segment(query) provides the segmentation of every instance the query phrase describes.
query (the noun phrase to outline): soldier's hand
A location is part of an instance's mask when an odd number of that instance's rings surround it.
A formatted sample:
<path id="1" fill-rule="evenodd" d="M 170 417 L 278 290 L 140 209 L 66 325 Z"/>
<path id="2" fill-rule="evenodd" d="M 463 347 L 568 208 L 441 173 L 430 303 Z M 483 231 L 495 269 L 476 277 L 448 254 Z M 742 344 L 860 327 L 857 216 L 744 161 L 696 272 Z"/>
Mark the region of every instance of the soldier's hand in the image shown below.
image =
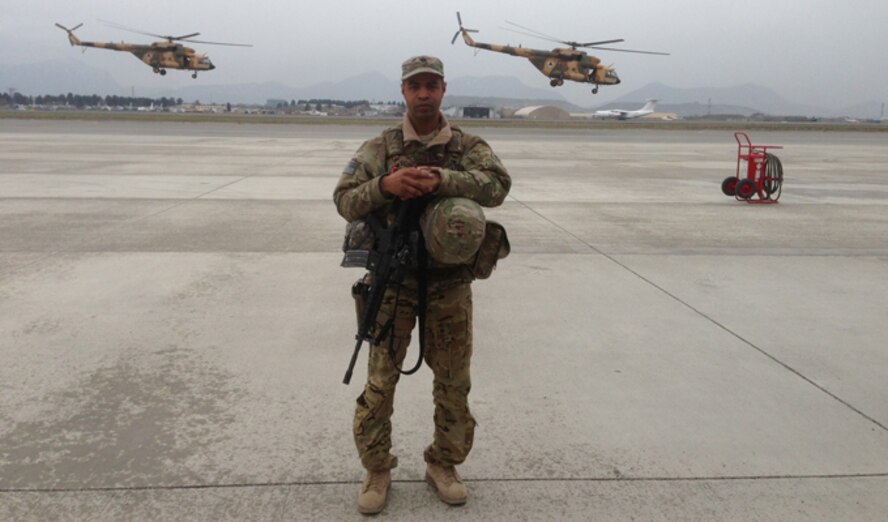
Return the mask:
<path id="1" fill-rule="evenodd" d="M 407 200 L 417 198 L 436 190 L 440 184 L 441 180 L 438 169 L 426 167 L 407 167 L 383 176 L 380 182 L 382 190 L 403 200 Z"/>

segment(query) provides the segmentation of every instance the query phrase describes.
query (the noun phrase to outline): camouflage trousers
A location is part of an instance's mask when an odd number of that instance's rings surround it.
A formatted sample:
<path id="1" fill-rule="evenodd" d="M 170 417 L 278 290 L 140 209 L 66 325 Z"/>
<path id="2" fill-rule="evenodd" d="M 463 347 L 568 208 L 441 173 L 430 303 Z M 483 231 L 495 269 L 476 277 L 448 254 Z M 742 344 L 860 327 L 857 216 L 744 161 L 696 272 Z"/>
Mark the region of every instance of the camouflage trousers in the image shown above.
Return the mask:
<path id="1" fill-rule="evenodd" d="M 433 441 L 424 451 L 425 462 L 443 465 L 457 465 L 464 461 L 472 446 L 476 422 L 470 412 L 467 399 L 470 389 L 470 361 L 472 353 L 472 300 L 470 279 L 462 278 L 439 280 L 432 279 L 428 285 L 424 362 L 434 373 L 433 391 L 435 431 Z M 354 438 L 363 466 L 370 470 L 389 469 L 392 465 L 391 442 L 394 395 L 400 375 L 397 368 L 403 364 L 417 318 L 418 303 L 416 279 L 408 276 L 399 292 L 390 287 L 386 292 L 376 327 L 385 323 L 394 309 L 396 315 L 392 331 L 382 343 L 370 347 L 367 383 L 357 402 L 353 426 Z M 393 343 L 395 361 L 390 355 L 389 341 Z"/>

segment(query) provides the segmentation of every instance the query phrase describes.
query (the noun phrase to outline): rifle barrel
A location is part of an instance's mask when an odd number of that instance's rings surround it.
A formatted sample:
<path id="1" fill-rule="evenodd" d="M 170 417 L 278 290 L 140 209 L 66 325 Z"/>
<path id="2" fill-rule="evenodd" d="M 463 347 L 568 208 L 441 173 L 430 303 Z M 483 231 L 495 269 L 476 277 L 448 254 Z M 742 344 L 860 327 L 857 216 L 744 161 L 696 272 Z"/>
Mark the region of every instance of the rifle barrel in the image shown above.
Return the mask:
<path id="1" fill-rule="evenodd" d="M 362 338 L 358 338 L 357 342 L 348 367 L 344 377 L 343 383 L 348 385 L 350 382 L 354 367 L 356 363 L 363 340 Z"/>

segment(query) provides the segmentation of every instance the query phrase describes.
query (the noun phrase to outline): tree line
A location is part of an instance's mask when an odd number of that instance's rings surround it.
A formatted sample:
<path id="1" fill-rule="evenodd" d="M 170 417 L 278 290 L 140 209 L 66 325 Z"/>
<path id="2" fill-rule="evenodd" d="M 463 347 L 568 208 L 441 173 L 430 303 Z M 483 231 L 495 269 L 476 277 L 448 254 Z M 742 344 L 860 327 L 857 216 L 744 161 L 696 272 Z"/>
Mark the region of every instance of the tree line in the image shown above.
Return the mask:
<path id="1" fill-rule="evenodd" d="M 150 107 L 153 103 L 155 107 L 167 108 L 182 105 L 184 102 L 182 98 L 163 97 L 159 98 L 137 97 L 111 95 L 101 96 L 96 94 L 88 95 L 69 93 L 56 95 L 46 94 L 34 96 L 12 91 L 0 93 L 0 105 L 64 105 L 78 108 L 107 106 L 114 107 Z M 348 109 L 372 105 L 368 100 L 352 100 L 314 99 L 307 100 L 292 100 L 288 103 L 290 107 L 308 110 L 315 109 L 319 111 L 326 107 L 339 106 Z M 404 107 L 404 101 L 390 101 L 386 102 L 372 102 L 378 104 Z M 281 108 L 287 105 L 287 102 L 279 102 L 276 107 Z M 194 104 L 201 104 L 198 100 Z"/>
<path id="2" fill-rule="evenodd" d="M 111 106 L 149 107 L 152 105 L 165 108 L 184 104 L 182 98 L 163 97 L 159 98 L 137 97 L 110 95 L 103 96 L 97 95 L 83 95 L 70 93 L 55 95 L 46 95 L 30 96 L 15 92 L 9 93 L 0 93 L 0 105 L 65 105 L 80 108 L 86 107 Z"/>

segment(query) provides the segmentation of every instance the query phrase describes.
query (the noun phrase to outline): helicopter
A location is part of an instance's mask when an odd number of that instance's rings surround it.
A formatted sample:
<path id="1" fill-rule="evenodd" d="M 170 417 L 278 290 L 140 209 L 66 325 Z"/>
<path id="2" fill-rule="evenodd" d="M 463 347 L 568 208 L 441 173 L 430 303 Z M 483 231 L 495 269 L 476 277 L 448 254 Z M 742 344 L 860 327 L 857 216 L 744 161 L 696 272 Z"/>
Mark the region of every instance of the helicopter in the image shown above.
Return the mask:
<path id="1" fill-rule="evenodd" d="M 192 38 L 199 35 L 197 32 L 180 36 L 167 36 L 144 32 L 109 22 L 104 22 L 109 26 L 166 40 L 145 45 L 107 42 L 95 42 L 81 41 L 73 32 L 81 27 L 82 23 L 70 29 L 58 23 L 54 25 L 67 32 L 69 41 L 72 46 L 93 47 L 128 52 L 134 55 L 147 65 L 151 66 L 154 72 L 162 76 L 166 75 L 167 69 L 193 70 L 192 78 L 197 78 L 198 71 L 208 71 L 216 68 L 205 53 L 199 53 L 192 48 L 183 46 L 179 41 L 216 45 L 247 47 L 253 47 L 249 44 L 227 43 L 193 40 Z"/>
<path id="2" fill-rule="evenodd" d="M 504 45 L 475 42 L 468 33 L 478 33 L 477 29 L 464 29 L 459 11 L 457 14 L 459 28 L 452 38 L 452 45 L 460 35 L 468 46 L 527 58 L 542 74 L 550 78 L 550 86 L 556 87 L 563 85 L 564 80 L 594 84 L 591 94 L 597 94 L 600 85 L 615 85 L 621 82 L 613 66 L 602 65 L 600 59 L 577 48 L 588 48 L 622 52 L 658 55 L 668 55 L 670 53 L 601 47 L 601 45 L 623 42 L 623 39 L 617 39 L 589 42 L 564 41 L 511 22 L 505 22 L 524 31 L 505 28 L 510 31 L 566 45 L 570 48 L 556 48 L 549 51 Z"/>

